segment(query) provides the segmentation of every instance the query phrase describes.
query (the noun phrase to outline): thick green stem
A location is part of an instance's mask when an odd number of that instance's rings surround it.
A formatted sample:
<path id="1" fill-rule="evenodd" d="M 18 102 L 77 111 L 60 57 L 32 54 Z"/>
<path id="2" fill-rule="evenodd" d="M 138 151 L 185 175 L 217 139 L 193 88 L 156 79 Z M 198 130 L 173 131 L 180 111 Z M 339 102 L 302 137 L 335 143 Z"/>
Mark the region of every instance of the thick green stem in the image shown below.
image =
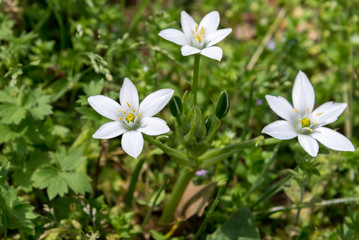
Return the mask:
<path id="1" fill-rule="evenodd" d="M 190 170 L 186 168 L 183 168 L 178 179 L 177 180 L 169 199 L 169 200 L 164 210 L 160 219 L 160 223 L 163 224 L 167 224 L 171 222 L 173 218 L 178 205 L 187 186 L 191 180 L 195 173 L 195 171 L 194 170 Z"/>
<path id="2" fill-rule="evenodd" d="M 206 153 L 199 158 L 199 162 L 203 162 L 202 163 L 199 168 L 207 168 L 211 166 L 216 164 L 222 160 L 229 157 L 243 149 L 256 147 L 257 146 L 264 146 L 274 144 L 281 142 L 282 141 L 277 139 L 271 138 L 267 139 L 263 139 L 263 135 L 254 139 L 247 141 L 237 143 L 218 149 L 211 150 Z"/>
<path id="3" fill-rule="evenodd" d="M 193 101 L 193 105 L 196 105 L 197 103 L 197 93 L 198 85 L 199 71 L 200 55 L 198 54 L 195 55 L 194 67 L 193 78 L 192 87 Z"/>

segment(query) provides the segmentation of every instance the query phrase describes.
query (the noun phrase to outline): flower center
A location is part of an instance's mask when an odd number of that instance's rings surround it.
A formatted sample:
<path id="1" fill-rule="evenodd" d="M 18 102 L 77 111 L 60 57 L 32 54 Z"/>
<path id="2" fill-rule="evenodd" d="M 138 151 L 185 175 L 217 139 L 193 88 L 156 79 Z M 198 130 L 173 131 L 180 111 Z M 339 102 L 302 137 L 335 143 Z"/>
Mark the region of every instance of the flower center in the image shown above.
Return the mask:
<path id="1" fill-rule="evenodd" d="M 130 120 L 132 122 L 134 122 L 135 117 L 134 116 L 132 113 L 130 113 L 126 116 L 126 120 L 129 124 Z"/>
<path id="2" fill-rule="evenodd" d="M 299 119 L 299 120 L 301 123 L 303 128 L 308 127 L 310 126 L 311 122 L 308 118 L 302 118 L 304 119 Z"/>
<path id="3" fill-rule="evenodd" d="M 126 120 L 127 123 L 131 123 L 129 122 L 135 123 L 135 120 L 141 116 L 142 114 L 143 113 L 136 114 L 136 108 L 133 108 L 133 110 L 128 102 L 126 102 L 127 106 L 128 106 L 128 110 L 127 112 L 123 110 L 120 110 L 120 112 L 124 114 L 124 117 L 119 117 L 119 120 Z"/>
<path id="4" fill-rule="evenodd" d="M 200 45 L 204 39 L 206 30 L 207 29 L 202 26 L 199 30 L 198 32 L 198 27 L 199 27 L 197 23 L 196 27 L 196 29 L 195 33 L 192 29 L 192 36 L 193 40 L 197 40 L 199 43 Z"/>

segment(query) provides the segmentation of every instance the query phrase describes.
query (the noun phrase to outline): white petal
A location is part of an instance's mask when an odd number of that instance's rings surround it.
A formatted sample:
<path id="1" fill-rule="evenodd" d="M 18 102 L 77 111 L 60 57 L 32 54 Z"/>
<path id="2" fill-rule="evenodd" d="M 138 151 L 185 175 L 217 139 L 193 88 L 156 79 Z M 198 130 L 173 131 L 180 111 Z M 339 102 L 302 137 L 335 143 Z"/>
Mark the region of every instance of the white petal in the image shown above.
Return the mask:
<path id="1" fill-rule="evenodd" d="M 325 125 L 333 122 L 337 120 L 337 119 L 343 112 L 347 106 L 347 104 L 345 103 L 335 103 L 331 101 L 323 104 L 313 111 L 312 116 L 315 116 L 317 120 L 321 125 Z"/>
<path id="2" fill-rule="evenodd" d="M 223 53 L 221 48 L 216 46 L 211 46 L 213 47 L 209 47 L 204 49 L 200 52 L 200 54 L 213 59 L 220 61 L 222 57 L 222 55 Z"/>
<path id="3" fill-rule="evenodd" d="M 298 134 L 298 140 L 303 149 L 310 155 L 313 157 L 316 157 L 319 149 L 319 146 L 316 140 L 309 135 Z"/>
<path id="4" fill-rule="evenodd" d="M 142 152 L 144 141 L 141 132 L 135 131 L 129 131 L 125 133 L 124 133 L 122 137 L 121 145 L 123 149 L 126 153 L 134 158 L 137 158 L 140 154 Z"/>
<path id="5" fill-rule="evenodd" d="M 147 96 L 141 103 L 139 108 L 139 112 L 142 113 L 141 118 L 151 117 L 156 114 L 164 108 L 171 98 L 174 92 L 174 90 L 170 89 L 161 89 Z"/>
<path id="6" fill-rule="evenodd" d="M 95 95 L 97 96 L 92 96 L 88 98 L 88 101 L 92 108 L 97 112 L 103 116 L 112 120 L 118 120 L 118 119 L 121 115 L 120 110 L 122 109 L 121 105 L 112 99 L 108 97 L 101 95 Z"/>
<path id="7" fill-rule="evenodd" d="M 294 110 L 291 104 L 284 98 L 280 96 L 276 97 L 277 96 L 266 95 L 265 97 L 271 109 L 279 116 L 284 119 L 288 121 L 292 124 L 296 123 L 298 120 L 298 115 Z"/>
<path id="8" fill-rule="evenodd" d="M 277 139 L 284 140 L 292 139 L 293 138 L 297 136 L 297 134 L 295 130 L 292 125 L 288 122 L 283 120 L 278 120 L 264 127 L 264 128 L 261 133 L 265 133 Z"/>
<path id="9" fill-rule="evenodd" d="M 188 43 L 187 39 L 183 32 L 180 31 L 176 29 L 167 29 L 160 31 L 159 36 L 160 36 L 165 39 L 179 45 L 187 45 Z"/>
<path id="10" fill-rule="evenodd" d="M 309 110 L 309 112 L 312 112 L 314 106 L 315 98 L 314 90 L 312 85 L 306 75 L 301 71 L 300 70 L 298 74 L 297 74 L 293 88 L 292 95 L 293 104 L 295 109 L 297 109 L 302 117 L 307 111 L 307 107 Z"/>
<path id="11" fill-rule="evenodd" d="M 182 11 L 181 14 L 181 24 L 184 34 L 188 40 L 188 41 L 191 40 L 192 36 L 192 31 L 196 31 L 195 30 L 197 24 L 196 23 L 191 16 L 184 11 Z"/>
<path id="12" fill-rule="evenodd" d="M 122 123 L 117 121 L 118 122 L 109 122 L 104 124 L 93 134 L 93 138 L 100 139 L 108 139 L 116 137 L 122 134 L 127 131 L 127 129 L 123 127 Z"/>
<path id="13" fill-rule="evenodd" d="M 152 136 L 159 135 L 169 132 L 170 130 L 165 121 L 159 118 L 155 117 L 149 117 L 141 120 L 141 127 L 140 127 L 136 130 L 139 131 L 145 134 Z"/>
<path id="14" fill-rule="evenodd" d="M 212 33 L 217 30 L 220 21 L 220 17 L 218 12 L 217 11 L 213 11 L 209 13 L 208 13 L 202 20 L 199 25 L 199 29 L 201 29 L 201 27 L 204 27 L 206 30 L 206 35 L 208 35 Z"/>
<path id="15" fill-rule="evenodd" d="M 128 104 L 129 104 L 132 109 L 137 108 L 138 108 L 139 104 L 139 99 L 137 90 L 132 81 L 125 77 L 123 85 L 120 91 L 120 102 L 123 108 L 127 108 Z"/>
<path id="16" fill-rule="evenodd" d="M 331 149 L 339 151 L 353 151 L 355 150 L 353 145 L 350 140 L 343 135 L 331 129 L 325 127 L 321 127 L 317 129 L 310 135 L 317 140 L 325 146 Z"/>
<path id="17" fill-rule="evenodd" d="M 181 49 L 182 55 L 185 56 L 196 54 L 202 51 L 194 47 L 190 46 L 183 46 Z"/>
<path id="18" fill-rule="evenodd" d="M 218 30 L 210 34 L 206 37 L 207 45 L 205 46 L 209 47 L 213 45 L 214 45 L 222 40 L 229 34 L 233 31 L 232 30 L 231 28 L 228 28 L 224 29 Z"/>

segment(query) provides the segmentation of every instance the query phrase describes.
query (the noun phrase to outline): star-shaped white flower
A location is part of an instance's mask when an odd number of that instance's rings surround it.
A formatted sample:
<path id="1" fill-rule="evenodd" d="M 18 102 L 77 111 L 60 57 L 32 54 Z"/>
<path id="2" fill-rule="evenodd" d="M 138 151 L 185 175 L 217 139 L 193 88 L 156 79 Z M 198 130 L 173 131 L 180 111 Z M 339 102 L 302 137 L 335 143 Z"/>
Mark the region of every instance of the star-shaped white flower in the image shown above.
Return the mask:
<path id="1" fill-rule="evenodd" d="M 103 124 L 93 135 L 94 138 L 101 139 L 108 139 L 116 137 L 123 134 L 121 144 L 124 151 L 132 157 L 137 158 L 142 151 L 144 142 L 142 133 L 153 136 L 163 134 L 169 132 L 170 130 L 165 121 L 156 117 L 152 117 L 164 108 L 171 98 L 174 92 L 172 89 L 162 89 L 150 94 L 139 105 L 139 99 L 137 90 L 133 83 L 126 77 L 120 92 L 120 104 L 108 97 L 101 95 L 92 96 L 88 98 L 88 101 L 94 110 L 103 116 L 114 121 Z"/>
<path id="2" fill-rule="evenodd" d="M 324 126 L 337 120 L 337 119 L 348 105 L 345 103 L 340 103 L 328 102 L 323 104 L 313 111 L 315 100 L 315 95 L 313 87 L 305 74 L 300 70 L 296 77 L 292 93 L 292 97 L 294 108 L 285 98 L 268 95 L 266 97 L 270 107 L 277 115 L 284 119 L 276 121 L 266 126 L 261 132 L 281 140 L 291 139 L 297 137 L 300 144 L 307 153 L 313 157 L 316 157 L 319 149 L 318 141 L 328 148 L 339 151 L 354 151 L 354 147 L 350 140 L 341 134 Z"/>
<path id="3" fill-rule="evenodd" d="M 181 51 L 183 56 L 191 55 L 199 53 L 210 58 L 220 61 L 222 57 L 222 49 L 219 47 L 213 46 L 225 38 L 233 29 L 229 28 L 217 30 L 220 20 L 219 14 L 217 11 L 213 11 L 207 14 L 202 20 L 199 25 L 193 20 L 194 19 L 183 10 L 181 13 L 181 23 L 183 32 L 176 29 L 168 29 L 162 30 L 159 34 L 162 38 L 175 43 L 182 46 Z"/>

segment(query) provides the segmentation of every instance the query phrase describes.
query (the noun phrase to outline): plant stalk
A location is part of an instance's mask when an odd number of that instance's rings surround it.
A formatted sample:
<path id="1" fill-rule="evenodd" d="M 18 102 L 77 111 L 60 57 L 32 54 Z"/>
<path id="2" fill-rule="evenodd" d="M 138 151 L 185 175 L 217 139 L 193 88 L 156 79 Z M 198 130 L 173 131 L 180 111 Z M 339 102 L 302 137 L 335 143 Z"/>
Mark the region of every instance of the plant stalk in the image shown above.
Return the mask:
<path id="1" fill-rule="evenodd" d="M 254 139 L 229 145 L 220 149 L 217 149 L 211 150 L 207 152 L 199 158 L 199 162 L 203 162 L 202 163 L 199 168 L 202 169 L 207 168 L 211 166 L 216 164 L 222 160 L 229 157 L 235 153 L 236 153 L 243 149 L 256 147 L 259 146 L 264 146 L 274 144 L 281 142 L 281 140 L 275 139 L 273 138 L 265 139 L 261 136 Z"/>
<path id="2" fill-rule="evenodd" d="M 183 168 L 181 171 L 180 175 L 176 182 L 172 192 L 160 219 L 159 223 L 162 224 L 169 224 L 173 219 L 175 212 L 184 192 L 187 186 L 195 174 L 195 170 L 190 170 L 187 168 Z"/>

